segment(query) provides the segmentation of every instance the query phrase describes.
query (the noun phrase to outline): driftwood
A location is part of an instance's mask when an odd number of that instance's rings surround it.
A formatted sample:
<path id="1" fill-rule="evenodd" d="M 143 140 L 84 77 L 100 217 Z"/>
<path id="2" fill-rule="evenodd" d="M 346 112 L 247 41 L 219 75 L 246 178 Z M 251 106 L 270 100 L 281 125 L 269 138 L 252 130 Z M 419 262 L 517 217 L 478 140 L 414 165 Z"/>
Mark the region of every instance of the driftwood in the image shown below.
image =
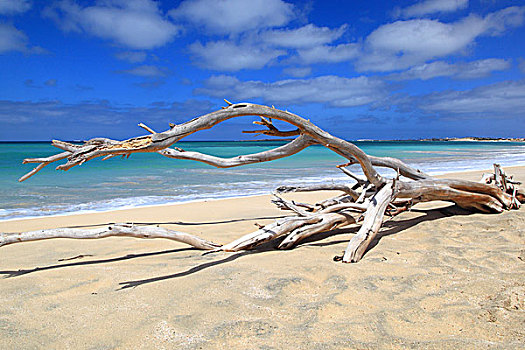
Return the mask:
<path id="1" fill-rule="evenodd" d="M 369 156 L 353 144 L 328 133 L 307 120 L 289 112 L 270 107 L 247 103 L 233 104 L 225 100 L 229 105 L 220 110 L 191 120 L 179 125 L 170 124 L 169 130 L 159 133 L 143 124 L 138 124 L 151 134 L 122 141 L 100 138 L 92 139 L 80 145 L 55 140 L 51 143 L 63 152 L 47 158 L 24 159 L 24 163 L 38 163 L 37 167 L 19 179 L 25 181 L 47 165 L 60 160 L 67 159 L 66 163 L 58 166 L 56 170 L 66 170 L 98 157 L 105 159 L 117 156 L 127 157 L 135 152 L 153 152 L 169 158 L 200 161 L 220 168 L 226 168 L 274 160 L 292 155 L 312 145 L 323 145 L 343 157 L 349 162 L 338 166 L 350 179 L 350 185 L 283 186 L 276 189 L 273 201 L 280 209 L 291 211 L 295 215 L 285 217 L 225 245 L 216 244 L 188 234 L 157 227 L 122 224 L 87 230 L 61 228 L 11 234 L 0 234 L 0 246 L 20 242 L 56 238 L 92 239 L 113 236 L 127 236 L 145 238 L 166 238 L 186 243 L 200 249 L 211 251 L 235 251 L 251 249 L 259 244 L 284 236 L 278 247 L 282 249 L 290 248 L 305 238 L 318 233 L 349 225 L 360 225 L 358 232 L 350 241 L 343 257 L 337 259 L 346 262 L 356 262 L 360 260 L 377 234 L 386 216 L 391 217 L 409 209 L 416 203 L 438 200 L 452 202 L 467 210 L 488 213 L 497 213 L 519 207 L 525 200 L 525 194 L 517 187 L 518 183 L 512 180 L 497 164 L 494 168 L 494 174 L 484 176 L 481 182 L 447 179 L 437 179 L 394 158 Z M 208 129 L 226 120 L 242 116 L 260 116 L 261 121 L 253 122 L 265 128 L 246 132 L 271 136 L 297 137 L 283 146 L 262 152 L 230 158 L 225 158 L 169 147 L 185 137 L 200 130 Z M 315 204 L 298 203 L 280 198 L 279 193 L 313 191 L 321 190 L 340 191 L 340 195 Z M 273 125 L 272 118 L 287 122 L 296 128 L 290 131 L 282 131 Z M 394 178 L 383 177 L 375 167 L 393 168 L 398 175 Z M 355 175 L 346 167 L 352 164 L 359 164 L 365 176 Z"/>

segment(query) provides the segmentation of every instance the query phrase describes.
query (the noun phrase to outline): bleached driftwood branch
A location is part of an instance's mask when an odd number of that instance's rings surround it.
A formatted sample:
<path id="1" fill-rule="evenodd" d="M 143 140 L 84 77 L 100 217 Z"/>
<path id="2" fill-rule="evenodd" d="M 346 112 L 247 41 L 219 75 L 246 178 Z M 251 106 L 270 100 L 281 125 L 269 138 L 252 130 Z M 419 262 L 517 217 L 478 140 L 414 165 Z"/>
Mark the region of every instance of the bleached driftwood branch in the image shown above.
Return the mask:
<path id="1" fill-rule="evenodd" d="M 283 218 L 222 246 L 204 240 L 194 236 L 157 227 L 120 225 L 88 230 L 61 229 L 5 234 L 0 235 L 0 245 L 51 238 L 99 238 L 111 236 L 128 236 L 146 238 L 168 238 L 189 244 L 197 248 L 214 251 L 236 251 L 250 249 L 262 243 L 284 236 L 278 248 L 285 249 L 314 234 L 353 224 L 361 225 L 359 230 L 349 243 L 341 261 L 346 262 L 356 262 L 360 260 L 379 231 L 386 215 L 392 216 L 409 209 L 414 203 L 441 200 L 452 202 L 465 209 L 489 213 L 518 208 L 525 199 L 525 195 L 498 165 L 493 175 L 484 177 L 483 182 L 477 182 L 449 179 L 436 179 L 394 158 L 369 156 L 353 144 L 328 133 L 307 120 L 289 112 L 270 107 L 247 103 L 234 104 L 225 100 L 229 105 L 220 110 L 191 120 L 179 125 L 170 124 L 170 129 L 159 133 L 141 123 L 141 127 L 151 134 L 122 141 L 100 138 L 92 139 L 80 145 L 54 140 L 53 145 L 65 152 L 46 158 L 25 159 L 23 163 L 40 163 L 37 167 L 19 179 L 23 182 L 49 164 L 67 158 L 67 163 L 58 166 L 57 170 L 66 170 L 98 157 L 105 159 L 117 156 L 126 157 L 135 152 L 155 152 L 165 157 L 198 161 L 220 168 L 226 168 L 274 160 L 292 155 L 312 145 L 321 145 L 346 158 L 347 163 L 338 167 L 355 182 L 347 185 L 325 184 L 314 186 L 282 186 L 276 189 L 274 203 L 282 209 L 291 211 L 297 215 Z M 229 158 L 225 158 L 169 147 L 190 134 L 210 128 L 224 121 L 241 116 L 259 116 L 261 120 L 254 123 L 267 128 L 247 132 L 272 136 L 298 136 L 285 145 L 262 152 Z M 337 191 L 342 194 L 318 203 L 298 203 L 281 198 L 277 193 L 313 191 Z M 377 171 L 376 166 L 394 169 L 398 175 L 394 178 L 386 178 Z M 281 132 L 273 123 L 273 119 L 290 123 L 295 129 Z M 345 167 L 352 164 L 359 164 L 365 176 L 356 175 Z"/>
<path id="2" fill-rule="evenodd" d="M 86 239 L 95 239 L 116 236 L 123 236 L 139 238 L 162 238 L 184 243 L 188 244 L 196 248 L 204 250 L 212 250 L 221 246 L 214 243 L 186 233 L 166 229 L 161 227 L 153 226 L 138 226 L 131 224 L 115 224 L 102 227 L 91 229 L 61 228 L 55 229 L 41 230 L 11 234 L 0 233 L 0 247 L 6 245 L 15 243 L 41 240 L 55 238 Z"/>

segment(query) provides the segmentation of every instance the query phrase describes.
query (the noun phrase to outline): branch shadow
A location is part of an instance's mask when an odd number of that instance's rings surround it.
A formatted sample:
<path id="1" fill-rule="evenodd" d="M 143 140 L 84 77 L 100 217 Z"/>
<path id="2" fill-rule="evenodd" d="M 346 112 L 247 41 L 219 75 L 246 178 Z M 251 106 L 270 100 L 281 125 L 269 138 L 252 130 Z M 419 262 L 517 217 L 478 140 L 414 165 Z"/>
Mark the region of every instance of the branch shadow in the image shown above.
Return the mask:
<path id="1" fill-rule="evenodd" d="M 160 281 L 187 276 L 218 265 L 231 262 L 246 255 L 258 254 L 272 250 L 274 250 L 285 237 L 281 237 L 256 247 L 252 250 L 240 252 L 225 258 L 201 264 L 182 272 L 145 279 L 139 280 L 129 281 L 118 283 L 122 286 L 118 290 L 133 288 L 143 285 Z M 383 237 L 395 234 L 426 221 L 432 221 L 454 215 L 469 215 L 473 213 L 454 206 L 436 209 L 412 209 L 412 212 L 422 213 L 423 215 L 409 219 L 392 221 L 388 221 L 385 226 L 387 229 L 379 232 L 376 238 L 370 245 L 367 252 L 378 244 L 379 240 Z M 349 228 L 339 229 L 323 232 L 310 236 L 299 243 L 293 248 L 299 248 L 302 246 L 327 246 L 346 242 L 349 240 L 339 240 L 327 242 L 318 242 L 327 238 L 342 234 L 355 233 L 359 230 L 359 227 L 351 227 Z"/>
<path id="2" fill-rule="evenodd" d="M 80 266 L 92 265 L 122 261 L 138 258 L 151 256 L 155 256 L 167 254 L 177 253 L 187 251 L 201 251 L 195 248 L 178 248 L 180 249 L 175 249 L 153 252 L 144 253 L 136 254 L 130 254 L 123 256 L 112 258 L 93 260 L 61 264 L 50 265 L 42 267 L 38 267 L 30 269 L 8 270 L 0 271 L 0 275 L 5 275 L 4 279 L 7 278 L 16 277 L 32 273 L 42 271 L 51 270 L 69 267 Z"/>
<path id="3" fill-rule="evenodd" d="M 363 256 L 364 256 L 379 243 L 382 238 L 388 236 L 396 234 L 416 225 L 423 222 L 432 221 L 453 216 L 467 216 L 475 214 L 475 212 L 464 209 L 454 204 L 446 207 L 435 209 L 413 209 L 412 212 L 424 213 L 424 215 L 411 219 L 391 221 L 385 223 L 386 230 L 381 230 L 371 243 Z"/>
<path id="4" fill-rule="evenodd" d="M 231 262 L 245 255 L 251 254 L 255 253 L 252 251 L 243 251 L 222 259 L 204 263 L 193 267 L 185 271 L 177 273 L 149 278 L 147 279 L 128 281 L 118 283 L 121 287 L 116 291 L 130 288 L 134 288 L 142 285 L 156 282 L 165 280 L 187 276 L 201 271 L 205 269 L 209 268 L 226 263 Z"/>
<path id="5" fill-rule="evenodd" d="M 194 274 L 203 270 L 234 261 L 235 260 L 244 256 L 262 253 L 275 250 L 275 241 L 271 241 L 262 244 L 250 250 L 237 252 L 225 258 L 204 263 L 195 266 L 185 271 L 167 275 L 159 276 L 151 278 L 139 280 L 127 281 L 119 283 L 121 287 L 116 291 L 137 287 L 142 285 L 156 282 L 176 278 L 178 278 Z"/>
<path id="6" fill-rule="evenodd" d="M 378 244 L 383 237 L 393 235 L 415 226 L 423 222 L 432 221 L 452 216 L 468 216 L 476 213 L 461 208 L 455 204 L 445 207 L 433 209 L 421 209 L 413 208 L 410 212 L 424 214 L 414 218 L 404 219 L 398 219 L 384 222 L 381 229 L 373 241 L 371 242 L 363 256 L 363 257 Z M 354 226 L 349 228 L 344 228 L 320 233 L 311 236 L 299 243 L 297 247 L 304 245 L 313 246 L 328 246 L 348 242 L 348 240 L 342 240 L 314 243 L 320 241 L 332 236 L 336 235 L 353 233 L 354 235 L 359 230 L 360 226 Z"/>
<path id="7" fill-rule="evenodd" d="M 193 250 L 197 252 L 201 250 L 194 248 L 182 248 L 177 249 L 137 254 L 129 254 L 124 256 L 112 258 L 68 263 L 31 268 L 32 269 L 6 270 L 0 270 L 0 275 L 5 275 L 5 278 L 15 277 L 36 272 L 56 269 L 68 267 L 90 265 L 115 262 L 127 260 L 136 258 L 174 253 Z M 243 218 L 215 221 L 192 222 L 176 221 L 142 222 L 133 222 L 133 224 L 140 225 L 152 225 L 171 224 L 185 226 L 210 225 L 231 223 L 248 221 L 277 219 L 285 217 L 287 215 L 279 215 L 275 216 L 265 216 L 249 218 Z M 75 225 L 60 227 L 63 228 L 69 228 L 73 229 L 78 228 L 87 228 L 113 225 L 116 223 L 110 222 L 103 223 L 88 225 Z M 89 254 L 83 254 L 73 258 L 63 259 L 59 259 L 59 261 L 64 261 L 93 256 Z"/>
<path id="8" fill-rule="evenodd" d="M 116 291 L 136 287 L 155 282 L 188 276 L 216 266 L 231 262 L 247 255 L 257 254 L 275 250 L 284 237 L 267 242 L 248 251 L 239 252 L 224 258 L 199 264 L 185 271 L 145 279 L 121 282 L 119 284 L 121 287 Z M 423 222 L 436 220 L 451 216 L 474 214 L 453 205 L 449 207 L 434 209 L 413 209 L 410 211 L 425 214 L 414 218 L 389 221 L 385 222 L 383 230 L 379 232 L 376 238 L 371 243 L 365 254 L 376 246 L 383 237 L 389 236 L 400 232 Z M 75 266 L 82 266 L 115 262 L 127 260 L 136 258 L 169 254 L 187 251 L 200 251 L 195 248 L 181 248 L 176 249 L 137 254 L 130 254 L 120 257 L 53 265 L 24 270 L 0 271 L 0 274 L 7 275 L 5 278 L 15 277 L 36 272 Z M 343 234 L 356 233 L 360 227 L 354 227 L 339 229 L 324 232 L 313 235 L 298 243 L 294 248 L 299 248 L 302 246 L 328 246 L 347 242 L 348 240 L 338 240 L 327 242 L 319 242 L 327 238 Z M 250 220 L 255 219 L 235 219 L 232 221 L 229 220 L 224 222 L 230 222 Z"/>

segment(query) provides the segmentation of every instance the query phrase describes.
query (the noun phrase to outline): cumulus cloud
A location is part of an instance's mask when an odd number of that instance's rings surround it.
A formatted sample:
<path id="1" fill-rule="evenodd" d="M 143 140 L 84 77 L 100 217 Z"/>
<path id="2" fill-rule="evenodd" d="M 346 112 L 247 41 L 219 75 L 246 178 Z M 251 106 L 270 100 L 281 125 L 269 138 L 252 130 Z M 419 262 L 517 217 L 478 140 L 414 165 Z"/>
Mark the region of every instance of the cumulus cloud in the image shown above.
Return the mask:
<path id="1" fill-rule="evenodd" d="M 382 99 L 387 95 L 387 86 L 383 81 L 363 76 L 352 78 L 346 78 L 335 76 L 322 76 L 310 79 L 289 79 L 268 83 L 260 81 L 241 81 L 234 77 L 223 75 L 217 75 L 209 78 L 204 84 L 203 88 L 195 89 L 194 93 L 218 97 L 226 95 L 238 100 L 261 98 L 268 104 L 297 104 L 320 103 L 336 107 L 350 107 L 370 104 Z"/>
<path id="2" fill-rule="evenodd" d="M 230 41 L 218 41 L 214 42 L 209 42 L 203 45 L 199 41 L 190 46 L 190 51 L 193 56 L 193 60 L 196 65 L 202 68 L 223 71 L 237 71 L 243 69 L 259 69 L 265 67 L 269 62 L 287 53 L 285 51 L 261 46 L 253 46 L 249 44 L 242 44 L 238 45 Z"/>
<path id="3" fill-rule="evenodd" d="M 483 19 L 486 31 L 485 34 L 492 36 L 497 36 L 501 35 L 510 28 L 514 28 L 523 25 L 525 18 L 525 6 L 518 7 L 517 5 L 513 7 L 509 7 L 496 12 L 490 13 Z"/>
<path id="4" fill-rule="evenodd" d="M 287 63 L 310 64 L 320 62 L 339 62 L 355 56 L 355 44 L 344 44 L 336 46 L 325 45 L 337 40 L 346 30 L 346 25 L 333 29 L 326 27 L 318 27 L 312 24 L 294 29 L 281 29 L 261 31 L 254 31 L 246 33 L 239 37 L 218 41 L 204 43 L 196 42 L 190 46 L 190 51 L 193 55 L 193 62 L 202 68 L 223 71 L 237 71 L 243 69 L 259 69 L 271 63 L 281 56 L 288 56 L 291 50 L 298 50 L 299 54 Z"/>
<path id="5" fill-rule="evenodd" d="M 348 61 L 357 57 L 360 53 L 360 45 L 351 43 L 349 44 L 340 44 L 335 46 L 329 45 L 317 46 L 306 49 L 298 50 L 297 56 L 292 61 L 296 59 L 304 64 L 323 63 L 334 63 Z"/>
<path id="6" fill-rule="evenodd" d="M 439 77 L 451 77 L 455 79 L 475 79 L 489 76 L 492 72 L 506 70 L 510 68 L 511 64 L 510 60 L 490 58 L 492 59 L 487 59 L 479 60 L 468 62 L 463 62 L 452 64 L 442 61 L 438 61 L 413 67 L 406 71 L 399 73 L 389 75 L 387 78 L 393 80 L 411 80 L 415 79 L 426 80 Z"/>
<path id="7" fill-rule="evenodd" d="M 115 54 L 116 59 L 127 61 L 133 63 L 137 63 L 145 61 L 147 57 L 146 53 L 142 51 L 127 51 L 123 52 L 119 52 Z"/>
<path id="8" fill-rule="evenodd" d="M 291 67 L 283 69 L 283 74 L 286 75 L 297 78 L 301 78 L 307 76 L 311 74 L 311 68 L 309 67 Z"/>
<path id="9" fill-rule="evenodd" d="M 10 101 L 4 100 L 0 102 L 0 120 L 8 124 L 21 124 L 36 121 L 41 121 L 45 118 L 52 120 L 58 120 L 62 119 L 67 122 L 67 119 L 74 119 L 67 116 L 72 112 L 79 118 L 75 120 L 83 122 L 90 119 L 98 123 L 109 123 L 111 118 L 107 117 L 108 113 L 112 113 L 107 101 L 88 102 L 77 104 L 66 104 L 56 100 L 46 101 Z"/>
<path id="10" fill-rule="evenodd" d="M 394 10 L 394 16 L 404 18 L 420 17 L 436 13 L 443 13 L 452 12 L 463 9 L 467 8 L 469 1 L 467 0 L 426 0 L 417 3 L 413 5 L 402 9 L 398 8 Z"/>
<path id="11" fill-rule="evenodd" d="M 525 74 L 525 59 L 521 58 L 520 58 L 518 62 L 518 67 L 521 71 L 521 72 Z"/>
<path id="12" fill-rule="evenodd" d="M 31 7 L 31 2 L 27 0 L 0 0 L 0 14 L 5 15 L 13 15 L 21 13 L 28 11 Z"/>
<path id="13" fill-rule="evenodd" d="M 365 50 L 357 61 L 356 68 L 361 71 L 387 71 L 403 69 L 424 63 L 428 60 L 459 53 L 470 47 L 479 36 L 486 35 L 496 36 L 502 34 L 505 30 L 523 25 L 525 7 L 510 7 L 488 15 L 483 18 L 475 15 L 471 15 L 454 23 L 443 23 L 436 20 L 422 19 L 399 21 L 381 26 L 372 32 L 365 41 Z"/>
<path id="14" fill-rule="evenodd" d="M 115 138 L 124 138 L 143 133 L 141 129 L 136 127 L 137 122 L 143 122 L 157 130 L 166 130 L 168 122 L 180 123 L 187 120 L 193 116 L 209 113 L 214 106 L 210 101 L 202 99 L 189 99 L 189 100 L 143 106 L 117 105 L 105 100 L 86 101 L 78 103 L 66 103 L 58 100 L 42 101 L 20 101 L 0 100 L 0 122 L 4 127 L 0 132 L 0 140 L 10 140 L 14 134 L 21 139 L 28 140 L 38 140 L 55 138 L 70 139 L 85 139 L 99 136 L 101 130 Z M 29 127 L 21 127 L 25 125 L 39 125 L 39 128 Z M 10 128 L 18 131 L 15 133 L 9 133 Z"/>
<path id="15" fill-rule="evenodd" d="M 13 51 L 25 51 L 27 47 L 27 37 L 23 32 L 18 30 L 13 26 L 8 24 L 4 24 L 0 23 L 0 53 L 4 52 Z"/>
<path id="16" fill-rule="evenodd" d="M 155 89 L 165 84 L 166 82 L 163 80 L 154 80 L 152 81 L 146 81 L 138 83 L 133 84 L 144 89 Z"/>
<path id="17" fill-rule="evenodd" d="M 39 54 L 47 52 L 45 50 L 37 46 L 30 46 L 27 37 L 25 33 L 19 30 L 10 24 L 0 23 L 0 53 L 8 52 L 13 51 L 17 51 L 22 52 L 28 54 Z"/>
<path id="18" fill-rule="evenodd" d="M 414 96 L 402 101 L 408 111 L 416 108 L 423 112 L 430 113 L 445 118 L 492 118 L 496 119 L 507 118 L 520 118 L 525 117 L 525 80 L 518 81 L 506 81 L 462 91 L 447 91 L 419 96 Z"/>
<path id="19" fill-rule="evenodd" d="M 143 77 L 163 77 L 168 76 L 169 72 L 168 68 L 149 65 L 141 65 L 143 66 L 138 66 L 131 69 L 126 70 L 122 70 L 116 71 L 116 73 L 123 74 L 133 75 Z"/>
<path id="20" fill-rule="evenodd" d="M 71 0 L 65 0 L 55 3 L 43 11 L 44 16 L 53 19 L 61 29 L 67 32 L 75 32 L 86 33 L 104 39 L 109 40 L 119 45 L 136 49 L 150 49 L 162 46 L 169 42 L 180 32 L 180 28 L 175 25 L 164 17 L 156 2 L 149 0 L 110 0 L 99 2 L 95 5 L 84 7 Z"/>
<path id="21" fill-rule="evenodd" d="M 214 34 L 235 34 L 250 30 L 282 26 L 288 23 L 294 16 L 294 10 L 293 5 L 280 0 L 231 0 L 227 1 L 221 0 L 187 0 L 181 3 L 179 7 L 169 12 L 170 16 L 177 20 L 181 19 L 190 22 L 199 27 L 203 27 L 210 32 Z"/>
<path id="22" fill-rule="evenodd" d="M 267 44 L 287 48 L 309 48 L 330 43 L 341 37 L 348 26 L 344 25 L 335 29 L 331 29 L 327 27 L 318 27 L 312 24 L 309 24 L 296 29 L 278 29 L 266 31 L 260 35 L 260 39 Z"/>
<path id="23" fill-rule="evenodd" d="M 347 29 L 345 25 L 338 28 L 319 27 L 312 24 L 293 29 L 269 29 L 253 30 L 225 40 L 203 43 L 197 42 L 190 46 L 194 61 L 199 67 L 221 71 L 237 71 L 243 69 L 259 69 L 278 60 L 285 64 L 302 66 L 321 63 L 353 62 L 357 71 L 368 71 L 387 72 L 421 66 L 430 61 L 453 55 L 464 54 L 475 45 L 477 39 L 483 36 L 497 36 L 512 28 L 521 26 L 524 22 L 525 8 L 514 6 L 483 16 L 471 15 L 451 23 L 445 23 L 438 20 L 424 19 L 401 20 L 378 27 L 363 42 L 345 43 L 336 43 Z M 439 64 L 416 68 L 425 71 L 440 68 L 450 70 L 451 68 Z M 471 73 L 472 77 L 487 75 L 481 71 L 488 68 L 479 67 Z M 468 72 L 464 72 L 459 78 L 468 79 Z M 427 5 L 438 4 L 433 2 L 423 2 Z M 486 65 L 499 63 L 487 61 Z M 462 3 L 458 2 L 457 6 L 462 7 Z M 468 66 L 469 70 L 477 67 Z"/>
<path id="24" fill-rule="evenodd" d="M 525 81 L 507 81 L 480 87 L 466 91 L 452 91 L 434 94 L 421 106 L 424 110 L 432 112 L 438 112 L 457 115 L 474 115 L 478 116 L 481 114 L 494 117 L 514 117 L 520 115 L 525 117 Z"/>

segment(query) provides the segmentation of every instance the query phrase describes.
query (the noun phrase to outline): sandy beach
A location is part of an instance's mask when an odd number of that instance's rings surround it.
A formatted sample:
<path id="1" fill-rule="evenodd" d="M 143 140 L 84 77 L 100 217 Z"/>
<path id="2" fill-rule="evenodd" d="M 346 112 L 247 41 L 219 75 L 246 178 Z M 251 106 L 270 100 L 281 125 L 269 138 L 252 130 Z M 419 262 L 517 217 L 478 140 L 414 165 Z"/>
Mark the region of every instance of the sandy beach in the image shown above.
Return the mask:
<path id="1" fill-rule="evenodd" d="M 78 240 L 58 239 L 9 245 L 0 249 L 0 349 L 390 349 L 414 348 L 437 349 L 523 349 L 525 345 L 525 208 L 496 215 L 476 214 L 456 214 L 445 202 L 417 206 L 386 223 L 376 244 L 357 265 L 336 263 L 331 258 L 341 254 L 356 229 L 352 228 L 315 236 L 291 250 L 281 251 L 268 244 L 254 251 L 205 255 L 182 244 L 165 240 L 146 240 L 116 237 L 97 240 Z M 265 224 L 284 214 L 270 203 L 269 195 L 77 215 L 62 216 L 0 222 L 0 232 L 16 232 L 58 227 L 98 225 L 116 222 L 150 223 L 195 234 L 219 243 L 225 243 L 256 229 L 255 223 Z M 328 197 L 330 193 L 292 195 L 302 201 L 313 201 Z M 525 183 L 525 166 L 504 169 Z M 478 181 L 481 171 L 446 175 Z"/>

